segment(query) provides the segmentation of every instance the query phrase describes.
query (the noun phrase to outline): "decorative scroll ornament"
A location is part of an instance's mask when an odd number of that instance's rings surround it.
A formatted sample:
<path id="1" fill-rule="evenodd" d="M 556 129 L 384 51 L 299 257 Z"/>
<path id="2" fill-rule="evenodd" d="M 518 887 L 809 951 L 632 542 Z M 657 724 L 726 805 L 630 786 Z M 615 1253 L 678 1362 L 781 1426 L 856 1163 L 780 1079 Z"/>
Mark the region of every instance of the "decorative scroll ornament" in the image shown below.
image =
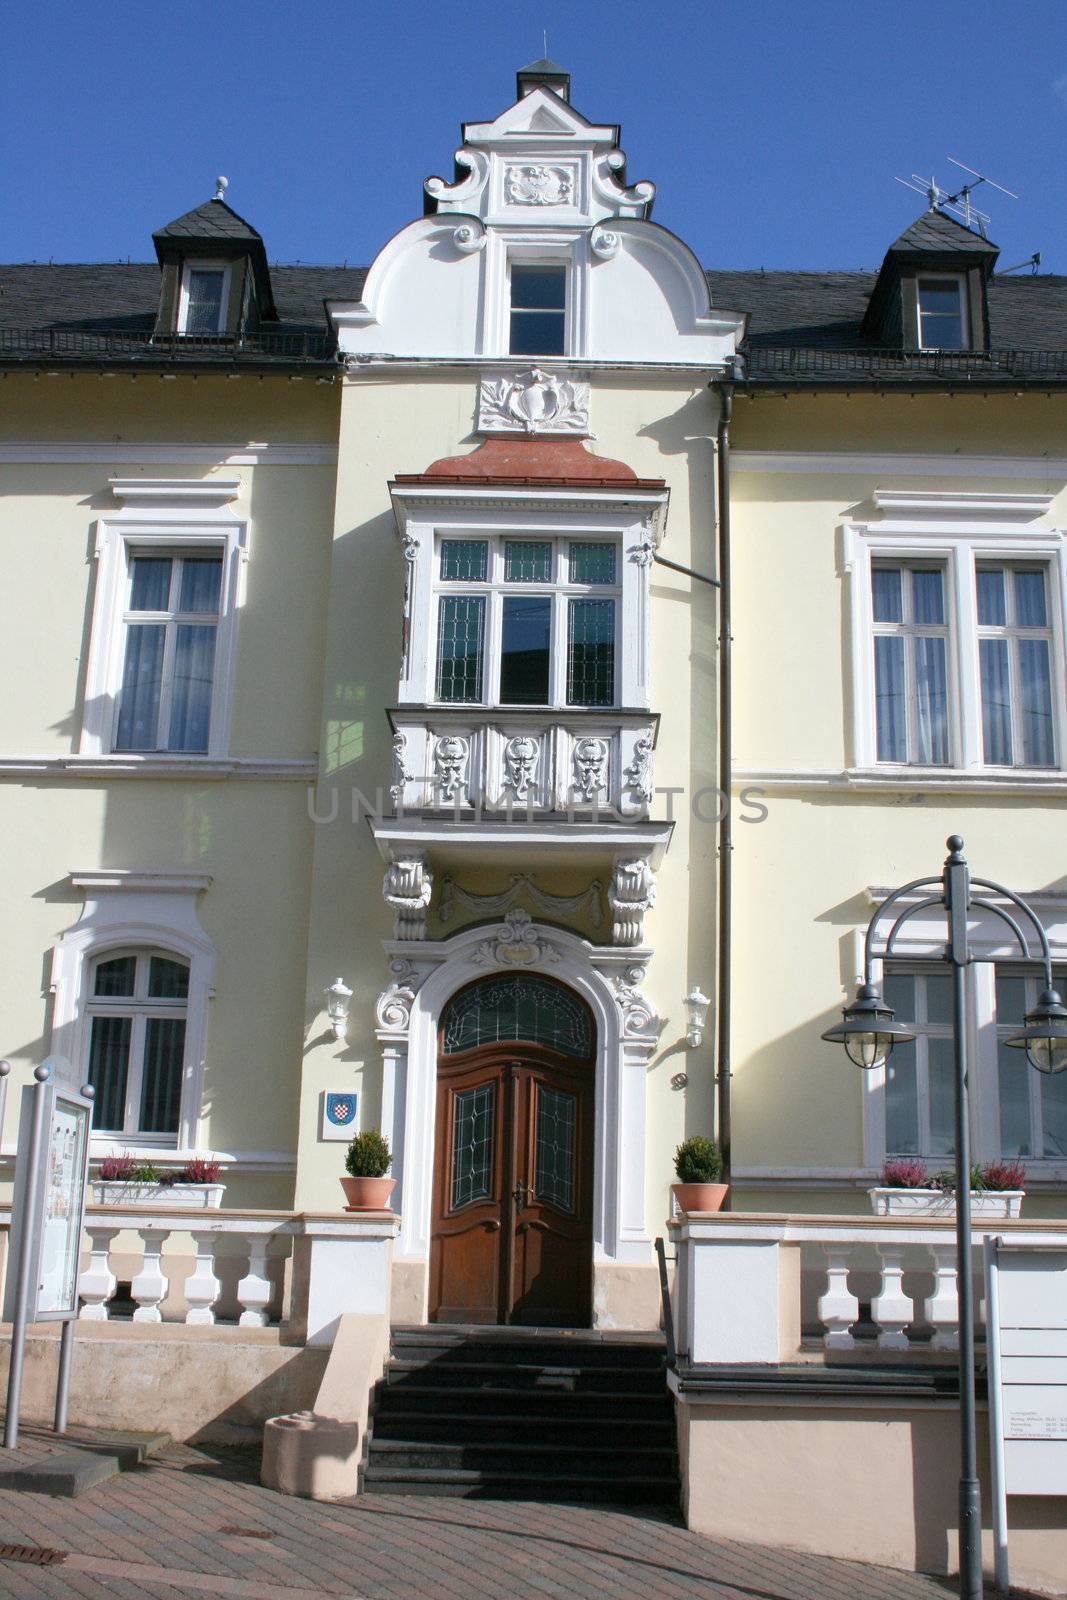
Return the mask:
<path id="1" fill-rule="evenodd" d="M 610 259 L 617 254 L 621 243 L 620 236 L 616 231 L 597 226 L 590 235 L 590 246 L 596 256 L 602 259 Z"/>
<path id="2" fill-rule="evenodd" d="M 639 987 L 645 975 L 642 965 L 635 965 L 614 976 L 612 983 L 622 1018 L 624 1033 L 628 1035 L 647 1033 L 655 1029 L 656 1019 L 653 1008 Z"/>
<path id="3" fill-rule="evenodd" d="M 524 801 L 528 798 L 530 787 L 535 779 L 540 749 L 538 741 L 528 735 L 516 735 L 508 740 L 504 748 L 505 780 L 517 799 Z"/>
<path id="4" fill-rule="evenodd" d="M 589 431 L 589 383 L 574 382 L 534 367 L 512 378 L 482 379 L 479 392 L 478 431 L 571 434 L 587 435 Z"/>
<path id="5" fill-rule="evenodd" d="M 653 738 L 651 733 L 644 733 L 635 742 L 632 762 L 625 768 L 624 775 L 625 783 L 629 791 L 646 804 L 652 803 L 652 786 L 651 775 Z"/>
<path id="6" fill-rule="evenodd" d="M 607 767 L 609 748 L 606 740 L 588 735 L 576 741 L 573 750 L 574 783 L 573 790 L 578 797 L 588 802 L 607 789 Z"/>
<path id="7" fill-rule="evenodd" d="M 390 788 L 390 794 L 395 804 L 399 804 L 403 799 L 406 784 L 412 779 L 413 775 L 407 768 L 405 762 L 406 744 L 405 735 L 401 732 L 397 732 L 392 739 L 393 757 L 393 781 Z"/>
<path id="8" fill-rule="evenodd" d="M 442 879 L 439 915 L 442 924 L 452 921 L 456 904 L 476 914 L 489 914 L 505 910 L 523 895 L 539 910 L 549 914 L 577 914 L 588 908 L 590 921 L 597 929 L 603 921 L 603 885 L 600 880 L 593 880 L 587 889 L 573 896 L 556 895 L 536 888 L 534 873 L 518 873 L 510 875 L 509 888 L 497 894 L 480 894 L 462 889 L 449 874 Z"/>
<path id="9" fill-rule="evenodd" d="M 513 909 L 505 915 L 503 929 L 499 936 L 485 941 L 477 947 L 471 957 L 473 965 L 486 967 L 501 966 L 521 967 L 539 963 L 543 965 L 557 963 L 560 958 L 554 946 L 541 939 L 529 913 L 521 909 Z"/>
<path id="10" fill-rule="evenodd" d="M 617 860 L 608 896 L 613 915 L 613 943 L 618 946 L 636 946 L 642 942 L 644 914 L 656 903 L 656 888 L 653 873 L 645 859 Z"/>
<path id="11" fill-rule="evenodd" d="M 650 567 L 655 557 L 655 543 L 650 539 L 644 539 L 629 549 L 628 558 L 638 565 L 644 568 Z"/>
<path id="12" fill-rule="evenodd" d="M 574 172 L 566 166 L 524 164 L 507 166 L 505 174 L 505 189 L 508 201 L 516 205 L 547 206 L 567 204 L 572 202 L 574 187 Z"/>
<path id="13" fill-rule="evenodd" d="M 435 786 L 441 799 L 447 803 L 456 803 L 462 796 L 465 786 L 465 773 L 470 751 L 468 738 L 456 735 L 447 735 L 437 739 L 434 750 L 434 764 Z"/>
<path id="14" fill-rule="evenodd" d="M 376 1002 L 376 1017 L 379 1028 L 400 1032 L 406 1032 L 410 1024 L 411 1007 L 417 990 L 410 982 L 396 980 L 380 993 Z"/>
<path id="15" fill-rule="evenodd" d="M 473 218 L 470 222 L 462 224 L 454 230 L 452 237 L 455 246 L 462 254 L 474 254 L 485 248 L 487 241 L 487 235 L 483 226 L 479 220 Z"/>
<path id="16" fill-rule="evenodd" d="M 432 893 L 432 876 L 422 855 L 396 856 L 384 874 L 383 891 L 385 900 L 394 910 L 394 937 L 399 939 L 422 940 L 426 938 L 427 915 Z"/>

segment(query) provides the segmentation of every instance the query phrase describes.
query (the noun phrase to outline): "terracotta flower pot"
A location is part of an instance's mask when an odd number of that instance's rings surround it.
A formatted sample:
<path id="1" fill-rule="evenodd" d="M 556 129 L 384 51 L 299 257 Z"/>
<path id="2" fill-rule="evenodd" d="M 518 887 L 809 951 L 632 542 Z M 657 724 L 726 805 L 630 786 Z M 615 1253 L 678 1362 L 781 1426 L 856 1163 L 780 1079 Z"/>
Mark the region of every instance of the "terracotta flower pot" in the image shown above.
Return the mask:
<path id="1" fill-rule="evenodd" d="M 716 1212 L 722 1208 L 730 1185 L 719 1183 L 677 1183 L 671 1186 L 679 1209 L 686 1213 Z"/>
<path id="2" fill-rule="evenodd" d="M 348 1212 L 359 1211 L 379 1211 L 388 1209 L 390 1197 L 396 1180 L 390 1177 L 353 1177 L 345 1176 L 340 1179 L 348 1204 L 343 1208 Z"/>

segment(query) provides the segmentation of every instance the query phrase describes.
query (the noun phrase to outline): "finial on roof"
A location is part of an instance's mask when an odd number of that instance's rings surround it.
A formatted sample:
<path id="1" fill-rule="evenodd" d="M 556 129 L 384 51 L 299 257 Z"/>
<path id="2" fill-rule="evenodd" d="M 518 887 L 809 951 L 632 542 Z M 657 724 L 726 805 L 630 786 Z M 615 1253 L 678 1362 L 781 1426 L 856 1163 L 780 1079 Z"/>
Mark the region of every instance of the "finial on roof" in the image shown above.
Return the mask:
<path id="1" fill-rule="evenodd" d="M 216 191 L 213 198 L 218 201 L 223 201 L 225 197 L 225 192 L 229 185 L 229 181 L 227 177 L 220 175 L 215 178 L 216 187 Z"/>

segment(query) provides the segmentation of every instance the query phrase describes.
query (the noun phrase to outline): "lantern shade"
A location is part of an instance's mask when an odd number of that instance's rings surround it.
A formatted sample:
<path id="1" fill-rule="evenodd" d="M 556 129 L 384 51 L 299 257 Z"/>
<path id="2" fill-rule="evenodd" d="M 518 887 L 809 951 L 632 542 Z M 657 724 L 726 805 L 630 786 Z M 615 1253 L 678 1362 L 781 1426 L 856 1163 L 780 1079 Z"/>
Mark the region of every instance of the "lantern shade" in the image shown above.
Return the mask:
<path id="1" fill-rule="evenodd" d="M 856 1000 L 844 1010 L 842 1023 L 824 1032 L 821 1037 L 827 1041 L 843 1044 L 851 1061 L 863 1070 L 870 1070 L 885 1064 L 896 1042 L 908 1042 L 914 1039 L 914 1033 L 896 1020 L 892 1008 L 885 1002 L 877 985 L 864 983 L 858 991 Z"/>
<path id="2" fill-rule="evenodd" d="M 1023 1031 L 1003 1041 L 1010 1047 L 1025 1049 L 1031 1065 L 1040 1072 L 1051 1075 L 1067 1069 L 1067 1009 L 1055 989 L 1044 989 L 1036 1006 L 1026 1016 Z"/>

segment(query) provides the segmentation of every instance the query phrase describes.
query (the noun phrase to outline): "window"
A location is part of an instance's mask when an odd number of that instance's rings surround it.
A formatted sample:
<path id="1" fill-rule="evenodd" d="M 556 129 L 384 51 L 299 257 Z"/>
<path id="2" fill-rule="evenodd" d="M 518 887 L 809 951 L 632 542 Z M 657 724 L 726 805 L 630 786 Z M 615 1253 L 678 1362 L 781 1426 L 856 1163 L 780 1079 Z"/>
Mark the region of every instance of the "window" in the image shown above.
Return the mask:
<path id="1" fill-rule="evenodd" d="M 877 564 L 872 570 L 872 605 L 874 632 L 877 760 L 903 764 L 944 765 L 950 761 L 947 672 L 947 632 L 944 570 L 936 566 Z"/>
<path id="2" fill-rule="evenodd" d="M 182 280 L 178 321 L 178 332 L 190 335 L 217 335 L 225 331 L 227 286 L 229 266 L 199 265 L 186 264 Z"/>
<path id="3" fill-rule="evenodd" d="M 984 760 L 991 765 L 1052 767 L 1055 763 L 1051 685 L 1051 635 L 1047 589 L 1047 570 L 1042 566 L 980 565 L 977 569 L 977 600 Z"/>
<path id="4" fill-rule="evenodd" d="M 1021 1157 L 1067 1159 L 1067 1073 L 1045 1075 L 1032 1068 L 1023 1049 L 1007 1048 L 1004 1041 L 1021 1029 L 1027 1012 L 1035 1006 L 1044 979 L 1002 966 L 996 972 L 997 1079 L 1001 1153 L 1004 1158 Z M 1066 973 L 1055 974 L 1057 987 L 1061 989 Z"/>
<path id="5" fill-rule="evenodd" d="M 86 1011 L 89 1023 L 88 1078 L 95 1091 L 94 1132 L 177 1136 L 179 1122 L 189 991 L 189 966 L 166 953 L 132 952 L 102 956 L 91 965 Z"/>
<path id="6" fill-rule="evenodd" d="M 115 735 L 116 750 L 207 752 L 208 746 L 222 570 L 221 556 L 153 554 L 133 554 L 129 562 L 127 606 L 124 615 L 124 656 Z"/>
<path id="7" fill-rule="evenodd" d="M 567 268 L 565 264 L 530 265 L 513 262 L 510 269 L 510 306 L 509 353 L 521 355 L 564 355 L 567 347 L 566 327 Z"/>
<path id="8" fill-rule="evenodd" d="M 616 633 L 619 598 L 618 548 L 616 540 L 445 537 L 438 542 L 436 699 L 448 703 L 547 706 L 613 706 L 616 700 Z"/>
<path id="9" fill-rule="evenodd" d="M 896 1044 L 885 1068 L 885 1145 L 888 1156 L 911 1155 L 935 1159 L 951 1157 L 954 1151 L 954 1073 L 952 1031 L 952 979 L 947 969 L 927 972 L 887 971 L 883 990 L 899 1021 L 908 1024 L 917 1035 L 913 1042 Z"/>
<path id="10" fill-rule="evenodd" d="M 918 342 L 921 349 L 939 350 L 963 350 L 969 347 L 965 324 L 965 299 L 963 282 L 960 278 L 940 277 L 920 277 L 917 281 Z"/>

